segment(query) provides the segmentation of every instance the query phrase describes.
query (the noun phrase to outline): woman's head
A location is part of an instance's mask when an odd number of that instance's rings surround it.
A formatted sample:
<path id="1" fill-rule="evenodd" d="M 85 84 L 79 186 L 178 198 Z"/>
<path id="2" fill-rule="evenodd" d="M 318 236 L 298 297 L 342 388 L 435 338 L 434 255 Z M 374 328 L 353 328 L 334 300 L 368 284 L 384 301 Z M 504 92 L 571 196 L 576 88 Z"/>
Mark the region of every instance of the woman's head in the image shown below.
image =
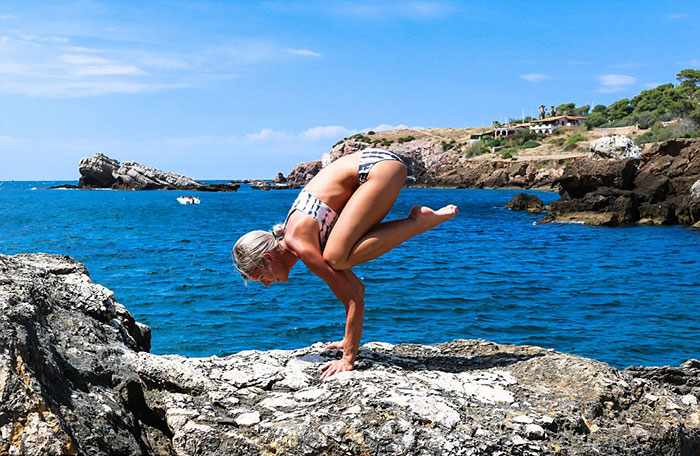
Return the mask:
<path id="1" fill-rule="evenodd" d="M 278 257 L 277 253 L 280 242 L 284 235 L 284 227 L 281 225 L 276 225 L 272 231 L 254 230 L 240 237 L 232 249 L 232 257 L 236 268 L 245 280 L 254 280 L 264 282 L 260 276 L 265 276 L 269 274 L 273 268 L 271 263 Z"/>

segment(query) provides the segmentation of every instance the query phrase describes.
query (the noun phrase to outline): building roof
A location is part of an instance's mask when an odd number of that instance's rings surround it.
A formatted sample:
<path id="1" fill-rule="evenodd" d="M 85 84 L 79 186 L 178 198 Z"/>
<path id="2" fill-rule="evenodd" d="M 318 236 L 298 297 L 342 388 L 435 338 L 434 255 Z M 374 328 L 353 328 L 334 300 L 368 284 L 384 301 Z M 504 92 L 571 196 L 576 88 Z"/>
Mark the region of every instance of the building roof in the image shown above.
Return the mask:
<path id="1" fill-rule="evenodd" d="M 560 119 L 575 120 L 581 120 L 586 119 L 586 117 L 578 116 L 553 116 L 555 117 L 550 117 L 542 119 L 534 120 L 531 121 L 531 123 L 537 123 L 550 122 L 555 121 Z"/>

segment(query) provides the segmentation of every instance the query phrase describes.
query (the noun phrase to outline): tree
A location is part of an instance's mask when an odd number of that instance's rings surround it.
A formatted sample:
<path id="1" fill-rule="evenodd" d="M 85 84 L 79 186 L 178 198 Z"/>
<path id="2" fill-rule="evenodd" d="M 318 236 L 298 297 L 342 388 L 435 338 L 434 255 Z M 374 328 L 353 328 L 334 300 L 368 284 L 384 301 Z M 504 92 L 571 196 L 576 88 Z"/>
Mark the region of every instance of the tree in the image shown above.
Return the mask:
<path id="1" fill-rule="evenodd" d="M 565 103 L 558 106 L 557 106 L 556 110 L 559 115 L 574 115 L 575 105 L 575 103 Z"/>
<path id="2" fill-rule="evenodd" d="M 700 84 L 700 70 L 684 69 L 678 73 L 676 79 L 680 81 L 680 86 L 696 86 Z"/>
<path id="3" fill-rule="evenodd" d="M 600 112 L 592 112 L 587 118 L 585 122 L 586 125 L 589 129 L 592 128 L 598 127 L 608 122 L 608 119 Z"/>
<path id="4" fill-rule="evenodd" d="M 607 109 L 608 109 L 605 105 L 599 104 L 593 108 L 593 113 L 600 113 L 604 115 L 608 114 L 607 113 Z"/>
<path id="5" fill-rule="evenodd" d="M 634 107 L 631 104 L 629 99 L 624 98 L 611 104 L 608 109 L 608 118 L 613 121 L 622 119 L 630 114 L 634 111 Z"/>

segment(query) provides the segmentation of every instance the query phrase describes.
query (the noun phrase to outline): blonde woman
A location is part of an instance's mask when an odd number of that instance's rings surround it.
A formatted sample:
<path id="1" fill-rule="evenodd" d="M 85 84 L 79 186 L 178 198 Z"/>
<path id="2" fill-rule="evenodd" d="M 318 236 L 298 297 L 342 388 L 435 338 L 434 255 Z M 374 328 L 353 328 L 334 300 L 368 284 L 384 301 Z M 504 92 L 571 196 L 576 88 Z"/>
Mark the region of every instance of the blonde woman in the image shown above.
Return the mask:
<path id="1" fill-rule="evenodd" d="M 258 230 L 243 235 L 236 243 L 232 253 L 235 265 L 245 280 L 257 281 L 266 286 L 279 282 L 287 282 L 290 270 L 300 260 L 315 274 L 323 280 L 346 308 L 346 328 L 343 340 L 329 345 L 325 349 L 342 349 L 343 355 L 340 360 L 330 361 L 321 367 L 323 380 L 339 372 L 352 370 L 362 335 L 365 287 L 350 268 L 377 258 L 407 240 L 455 217 L 458 212 L 456 205 L 449 205 L 437 210 L 422 206 L 414 206 L 406 218 L 382 222 L 396 200 L 407 176 L 406 166 L 398 156 L 386 150 L 370 148 L 340 158 L 321 170 L 303 189 L 293 204 L 283 225 L 276 225 L 271 232 Z"/>

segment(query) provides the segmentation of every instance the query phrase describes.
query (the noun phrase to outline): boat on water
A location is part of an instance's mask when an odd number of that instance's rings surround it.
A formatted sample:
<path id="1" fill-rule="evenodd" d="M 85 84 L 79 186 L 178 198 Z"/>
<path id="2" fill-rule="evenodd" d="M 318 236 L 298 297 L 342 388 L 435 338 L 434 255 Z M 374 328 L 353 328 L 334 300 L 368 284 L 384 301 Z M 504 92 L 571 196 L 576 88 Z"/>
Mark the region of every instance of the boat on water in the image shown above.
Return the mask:
<path id="1" fill-rule="evenodd" d="M 181 196 L 177 198 L 177 201 L 181 204 L 200 204 L 200 199 L 192 196 Z"/>

